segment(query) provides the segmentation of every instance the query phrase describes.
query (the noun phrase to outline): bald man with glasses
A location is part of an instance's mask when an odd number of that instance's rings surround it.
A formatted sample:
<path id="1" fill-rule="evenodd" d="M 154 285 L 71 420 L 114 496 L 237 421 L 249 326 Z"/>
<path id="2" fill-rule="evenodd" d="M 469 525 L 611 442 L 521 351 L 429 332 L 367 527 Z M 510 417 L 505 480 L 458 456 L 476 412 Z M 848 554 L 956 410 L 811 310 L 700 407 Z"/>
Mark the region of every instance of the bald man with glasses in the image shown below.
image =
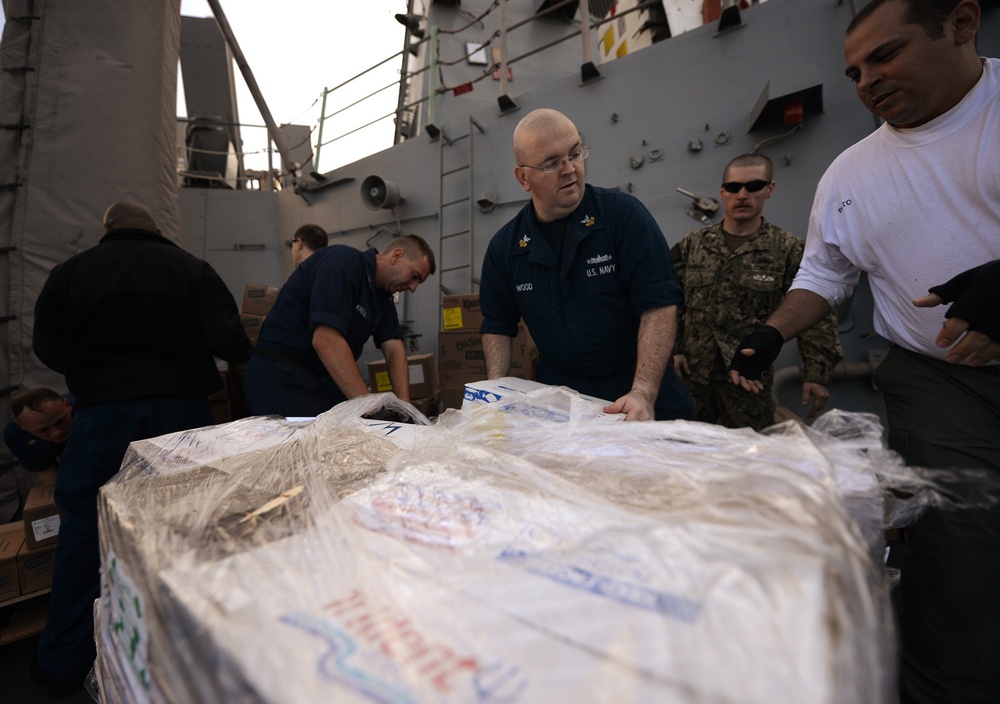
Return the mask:
<path id="1" fill-rule="evenodd" d="M 725 214 L 721 222 L 689 233 L 671 249 L 676 276 L 684 291 L 685 304 L 680 321 L 674 365 L 695 402 L 695 419 L 732 428 L 747 427 L 760 430 L 775 423 L 776 406 L 772 396 L 773 373 L 769 368 L 763 375 L 764 390 L 759 395 L 749 394 L 732 384 L 727 365 L 741 342 L 779 304 L 797 272 L 804 252 L 804 240 L 768 222 L 762 214 L 766 201 L 774 194 L 773 163 L 763 154 L 744 154 L 735 158 L 725 167 L 719 193 Z M 803 363 L 802 405 L 811 405 L 806 417 L 812 418 L 824 407 L 829 397 L 828 387 L 836 365 L 844 356 L 832 310 L 818 325 L 802 333 L 797 340 Z"/>
<path id="2" fill-rule="evenodd" d="M 591 154 L 572 121 L 557 110 L 541 109 L 527 114 L 514 130 L 515 177 L 532 200 L 492 238 L 481 269 L 480 300 L 484 320 L 481 329 L 488 378 L 498 378 L 509 374 L 513 337 L 522 318 L 540 352 L 537 379 L 545 384 L 560 385 L 612 402 L 604 411 L 625 414 L 627 420 L 689 419 L 693 413 L 690 398 L 672 370 L 671 354 L 674 344 L 678 306 L 684 301 L 674 276 L 665 238 L 647 209 L 632 195 L 585 184 L 584 160 Z"/>

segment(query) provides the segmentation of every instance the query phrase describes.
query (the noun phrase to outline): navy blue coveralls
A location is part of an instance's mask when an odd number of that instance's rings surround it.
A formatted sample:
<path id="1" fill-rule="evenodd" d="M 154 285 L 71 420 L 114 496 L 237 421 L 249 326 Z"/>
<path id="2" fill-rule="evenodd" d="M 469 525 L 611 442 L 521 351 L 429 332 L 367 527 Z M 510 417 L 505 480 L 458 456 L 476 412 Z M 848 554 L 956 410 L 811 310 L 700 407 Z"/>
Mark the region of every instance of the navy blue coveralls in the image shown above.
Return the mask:
<path id="1" fill-rule="evenodd" d="M 265 319 L 256 348 L 245 377 L 245 393 L 250 411 L 255 415 L 275 414 L 294 417 L 312 417 L 328 410 L 347 398 L 329 375 L 312 345 L 313 332 L 319 324 L 334 328 L 344 336 L 356 360 L 360 357 L 365 343 L 371 336 L 378 347 L 390 339 L 403 339 L 391 293 L 376 288 L 376 250 L 372 248 L 363 252 L 347 245 L 333 245 L 318 250 L 298 266 L 280 291 L 272 309 Z"/>
<path id="2" fill-rule="evenodd" d="M 587 185 L 582 202 L 569 220 L 561 262 L 541 232 L 531 202 L 491 239 L 481 271 L 480 302 L 484 319 L 480 333 L 515 336 L 517 324 L 522 317 L 539 351 L 538 381 L 548 384 L 566 386 L 584 394 L 613 401 L 630 391 L 635 374 L 640 314 L 652 308 L 683 304 L 683 294 L 674 277 L 667 243 L 652 216 L 638 200 L 627 194 Z M 692 419 L 692 402 L 669 363 L 655 405 L 656 420 Z"/>

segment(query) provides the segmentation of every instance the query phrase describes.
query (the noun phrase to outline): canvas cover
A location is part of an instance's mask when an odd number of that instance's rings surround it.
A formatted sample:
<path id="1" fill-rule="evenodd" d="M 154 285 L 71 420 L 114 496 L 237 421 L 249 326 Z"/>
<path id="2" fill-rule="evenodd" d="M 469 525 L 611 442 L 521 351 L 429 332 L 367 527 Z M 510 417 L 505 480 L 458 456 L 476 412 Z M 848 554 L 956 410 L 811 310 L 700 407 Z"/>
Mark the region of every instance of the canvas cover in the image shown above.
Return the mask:
<path id="1" fill-rule="evenodd" d="M 42 366 L 31 352 L 34 302 L 52 267 L 76 253 L 95 245 L 102 235 L 101 218 L 109 203 L 125 200 L 141 203 L 152 213 L 164 235 L 179 242 L 176 160 L 176 92 L 181 0 L 131 0 L 125 3 L 84 3 L 77 0 L 4 0 L 5 22 L 0 52 L 0 124 L 0 219 L 0 247 L 12 247 L 0 260 L 4 270 L 1 312 L 18 316 L 2 327 L 0 386 L 64 388 L 61 377 Z"/>

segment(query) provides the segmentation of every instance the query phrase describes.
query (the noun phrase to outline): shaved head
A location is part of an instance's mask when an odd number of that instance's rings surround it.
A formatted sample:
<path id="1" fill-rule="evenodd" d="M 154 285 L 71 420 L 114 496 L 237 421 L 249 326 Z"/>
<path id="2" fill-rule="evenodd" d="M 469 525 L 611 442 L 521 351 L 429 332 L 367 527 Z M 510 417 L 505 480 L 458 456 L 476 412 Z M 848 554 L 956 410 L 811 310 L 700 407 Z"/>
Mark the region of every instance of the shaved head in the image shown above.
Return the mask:
<path id="1" fill-rule="evenodd" d="M 773 163 L 771 159 L 764 154 L 754 153 L 748 153 L 736 157 L 730 161 L 724 169 L 723 178 L 724 181 L 729 180 L 729 174 L 731 169 L 745 167 L 762 167 L 765 180 L 769 181 L 773 180 Z"/>
<path id="2" fill-rule="evenodd" d="M 571 128 L 576 131 L 575 126 L 570 119 L 556 109 L 542 108 L 533 111 L 524 117 L 515 128 L 513 136 L 513 146 L 515 159 L 518 164 L 524 164 L 528 156 L 527 152 L 535 139 L 553 134 L 562 129 Z"/>
<path id="3" fill-rule="evenodd" d="M 103 223 L 106 230 L 123 229 L 141 229 L 153 231 L 157 231 L 156 223 L 145 209 L 137 204 L 125 202 L 119 202 L 111 205 L 104 214 Z"/>

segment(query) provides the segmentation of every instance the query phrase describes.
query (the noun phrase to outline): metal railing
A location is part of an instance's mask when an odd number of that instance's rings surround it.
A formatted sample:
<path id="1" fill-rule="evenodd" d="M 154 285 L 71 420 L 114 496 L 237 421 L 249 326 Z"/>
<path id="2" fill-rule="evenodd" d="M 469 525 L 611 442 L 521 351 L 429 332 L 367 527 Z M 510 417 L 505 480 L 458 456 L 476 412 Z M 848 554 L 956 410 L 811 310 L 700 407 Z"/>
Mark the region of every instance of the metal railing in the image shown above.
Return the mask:
<path id="1" fill-rule="evenodd" d="M 415 135 L 418 108 L 427 102 L 427 114 L 424 124 L 434 123 L 435 98 L 449 93 L 460 95 L 473 85 L 499 72 L 499 91 L 497 99 L 501 109 L 512 102 L 508 97 L 508 67 L 569 40 L 582 36 L 581 64 L 584 80 L 599 77 L 599 72 L 591 60 L 591 35 L 604 25 L 631 13 L 640 12 L 661 4 L 658 0 L 644 0 L 633 7 L 597 20 L 591 20 L 586 0 L 580 4 L 581 27 L 516 56 L 508 56 L 506 36 L 544 17 L 564 10 L 579 0 L 564 0 L 524 19 L 508 24 L 506 16 L 507 0 L 496 0 L 478 16 L 469 15 L 472 19 L 465 25 L 454 30 L 428 25 L 428 35 L 410 43 L 414 34 L 407 25 L 403 49 L 332 88 L 324 88 L 321 97 L 321 111 L 314 131 L 316 135 L 314 167 L 318 171 L 321 149 L 380 123 L 395 119 L 394 138 L 390 146 Z M 395 87 L 399 93 L 395 108 L 327 138 L 327 120 L 342 116 Z M 458 35 L 477 25 L 483 25 L 483 19 L 499 9 L 498 28 L 484 41 L 476 41 L 476 48 L 452 60 L 440 57 L 440 35 Z M 398 78 L 371 91 L 359 98 L 351 98 L 328 114 L 327 109 L 338 93 L 378 68 L 395 60 L 402 60 Z M 467 81 L 454 85 L 447 83 L 442 68 L 462 63 L 479 51 L 489 48 L 495 42 L 499 45 L 499 60 L 486 65 L 480 74 Z M 409 85 L 422 74 L 428 74 L 428 89 L 422 97 L 409 100 Z M 408 71 L 409 53 L 417 52 L 426 45 L 428 58 L 425 65 L 414 71 Z"/>
<path id="2" fill-rule="evenodd" d="M 506 37 L 536 21 L 567 9 L 580 0 L 563 0 L 512 24 L 507 21 L 507 0 L 495 0 L 478 16 L 465 12 L 471 20 L 458 28 L 446 29 L 429 23 L 426 36 L 407 25 L 402 49 L 331 88 L 325 88 L 305 112 L 309 112 L 319 103 L 319 115 L 310 130 L 309 137 L 315 141 L 311 163 L 298 165 L 300 174 L 320 172 L 320 156 L 324 148 L 382 124 L 388 128 L 392 120 L 395 124 L 391 141 L 386 130 L 386 148 L 417 135 L 419 109 L 426 103 L 424 125 L 435 124 L 435 99 L 452 94 L 457 96 L 472 89 L 473 85 L 489 77 L 499 77 L 497 100 L 502 112 L 517 106 L 508 95 L 508 69 L 515 64 L 581 36 L 581 74 L 584 82 L 600 76 L 599 70 L 591 61 L 591 36 L 607 23 L 660 4 L 659 0 L 643 0 L 634 6 L 597 20 L 590 16 L 586 0 L 580 3 L 578 26 L 550 41 L 513 56 L 508 53 Z M 240 130 L 261 130 L 267 134 L 266 148 L 242 152 L 242 145 L 233 145 L 241 165 L 245 158 L 267 154 L 267 167 L 242 170 L 235 178 L 240 181 L 238 188 L 280 189 L 283 180 L 291 177 L 285 165 L 275 170 L 275 144 L 269 126 L 239 123 Z M 498 10 L 498 26 L 486 39 L 468 43 L 470 49 L 451 59 L 441 57 L 441 36 L 458 36 L 478 25 L 485 28 L 484 20 Z M 484 65 L 480 73 L 465 81 L 453 84 L 446 80 L 444 69 L 464 63 L 476 53 L 491 48 L 497 44 L 496 60 Z M 185 181 L 219 181 L 218 185 L 232 185 L 233 177 L 190 172 L 179 157 L 178 172 Z M 371 78 L 379 69 L 400 62 L 391 81 L 363 87 L 367 92 L 359 96 L 356 90 L 363 79 Z M 398 93 L 393 109 L 372 112 L 370 105 L 392 89 Z M 331 138 L 331 124 L 359 112 L 365 115 L 359 122 L 340 128 Z M 411 85 L 423 75 L 427 76 L 427 88 L 421 97 L 410 100 Z M 420 68 L 408 70 L 410 56 L 419 56 L 422 46 L 428 58 Z M 225 153 L 188 146 L 186 156 L 196 153 L 220 155 Z M 283 145 L 286 152 L 302 145 Z M 339 97 L 343 103 L 327 112 Z"/>

